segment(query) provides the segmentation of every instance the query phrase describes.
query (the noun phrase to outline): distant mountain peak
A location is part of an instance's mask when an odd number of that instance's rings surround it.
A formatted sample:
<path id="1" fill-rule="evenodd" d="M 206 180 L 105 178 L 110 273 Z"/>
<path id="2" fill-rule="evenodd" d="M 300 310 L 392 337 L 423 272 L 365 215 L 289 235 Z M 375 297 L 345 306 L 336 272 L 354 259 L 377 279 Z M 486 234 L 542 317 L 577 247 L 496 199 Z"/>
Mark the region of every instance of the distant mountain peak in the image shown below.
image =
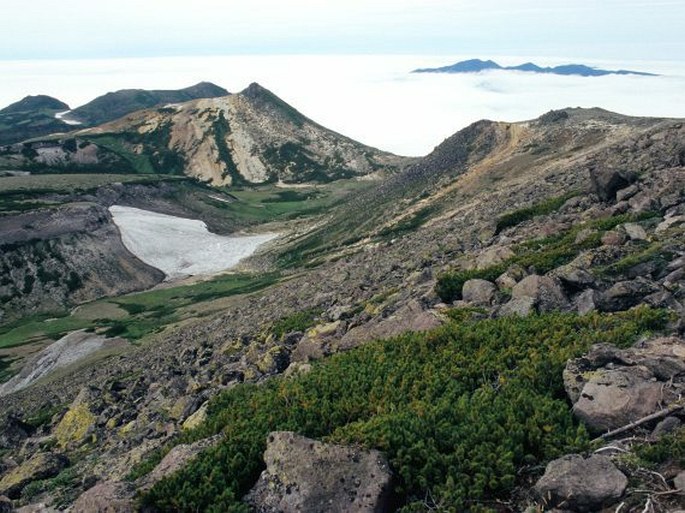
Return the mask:
<path id="1" fill-rule="evenodd" d="M 60 111 L 69 110 L 70 107 L 65 103 L 53 97 L 46 95 L 28 95 L 22 99 L 0 110 L 0 114 L 7 114 L 30 111 L 45 110 L 51 110 Z"/>
<path id="2" fill-rule="evenodd" d="M 468 59 L 451 65 L 434 68 L 421 68 L 413 70 L 412 73 L 475 73 L 488 70 L 499 70 L 518 71 L 532 73 L 566 75 L 572 75 L 590 77 L 609 75 L 625 75 L 658 76 L 654 74 L 638 71 L 624 70 L 606 70 L 592 67 L 582 64 L 570 64 L 551 67 L 542 67 L 534 63 L 530 62 L 514 66 L 502 66 L 492 60 Z"/>

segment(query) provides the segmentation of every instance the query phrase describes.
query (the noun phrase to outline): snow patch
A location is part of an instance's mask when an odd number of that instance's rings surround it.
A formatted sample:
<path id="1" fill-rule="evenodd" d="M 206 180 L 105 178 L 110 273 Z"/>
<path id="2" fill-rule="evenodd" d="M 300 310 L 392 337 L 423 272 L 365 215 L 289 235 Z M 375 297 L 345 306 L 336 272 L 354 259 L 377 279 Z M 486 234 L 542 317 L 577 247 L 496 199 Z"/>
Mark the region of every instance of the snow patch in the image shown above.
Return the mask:
<path id="1" fill-rule="evenodd" d="M 80 125 L 83 123 L 75 120 L 67 119 L 63 117 L 71 112 L 71 110 L 68 110 L 63 112 L 57 113 L 55 114 L 55 118 L 67 124 L 68 125 Z"/>
<path id="2" fill-rule="evenodd" d="M 277 237 L 277 234 L 264 234 L 248 236 L 222 236 L 209 232 L 205 223 L 199 220 L 188 219 L 134 208 L 115 205 L 109 209 L 121 233 L 123 243 L 128 250 L 144 262 L 163 271 L 169 280 L 198 275 L 210 275 L 232 268 L 241 260 L 253 254 L 260 245 Z"/>

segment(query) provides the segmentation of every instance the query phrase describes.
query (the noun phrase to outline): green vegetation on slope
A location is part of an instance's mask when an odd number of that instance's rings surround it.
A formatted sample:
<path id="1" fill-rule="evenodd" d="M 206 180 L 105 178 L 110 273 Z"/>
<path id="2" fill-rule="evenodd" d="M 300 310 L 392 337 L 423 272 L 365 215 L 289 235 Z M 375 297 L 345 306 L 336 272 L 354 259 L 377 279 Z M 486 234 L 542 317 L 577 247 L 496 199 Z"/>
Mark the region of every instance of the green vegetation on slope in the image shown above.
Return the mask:
<path id="1" fill-rule="evenodd" d="M 580 194 L 576 192 L 571 192 L 560 196 L 550 198 L 531 206 L 507 213 L 498 218 L 496 226 L 496 233 L 500 232 L 506 228 L 517 225 L 538 216 L 547 215 L 556 211 L 569 199 Z"/>
<path id="2" fill-rule="evenodd" d="M 465 282 L 471 279 L 481 279 L 493 281 L 512 265 L 519 265 L 524 268 L 533 270 L 536 274 L 544 274 L 558 267 L 568 263 L 583 251 L 600 246 L 602 231 L 609 230 L 623 223 L 640 221 L 656 216 L 651 211 L 637 215 L 623 214 L 582 224 L 556 235 L 544 238 L 531 240 L 518 246 L 515 250 L 515 255 L 501 263 L 481 269 L 458 270 L 448 271 L 438 276 L 435 291 L 442 300 L 448 303 L 461 298 L 462 289 Z M 580 231 L 585 229 L 593 231 L 591 235 L 581 241 L 575 242 Z M 620 267 L 625 266 L 625 261 Z M 651 258 L 651 252 L 647 256 Z"/>
<path id="3" fill-rule="evenodd" d="M 96 319 L 80 317 L 78 314 L 70 315 L 66 312 L 51 315 L 45 314 L 25 318 L 0 326 L 0 349 L 21 345 L 33 341 L 49 339 L 56 340 L 73 330 L 107 328 L 107 335 L 120 336 L 133 340 L 140 339 L 149 334 L 157 332 L 182 320 L 202 315 L 203 304 L 229 296 L 253 292 L 273 284 L 279 277 L 275 273 L 262 275 L 232 274 L 219 276 L 211 280 L 188 285 L 160 289 L 126 295 L 114 299 L 97 301 L 89 304 L 90 309 L 96 308 L 98 304 L 111 307 L 111 303 L 118 305 L 126 311 L 129 315 L 114 319 L 105 317 Z"/>
<path id="4" fill-rule="evenodd" d="M 525 466 L 538 465 L 567 452 L 581 450 L 589 445 L 585 428 L 574 421 L 563 390 L 562 371 L 568 358 L 578 356 L 594 343 L 610 343 L 625 347 L 646 331 L 662 328 L 666 321 L 667 313 L 642 308 L 618 314 L 594 314 L 582 317 L 572 314 L 551 314 L 521 318 L 454 322 L 428 333 L 412 334 L 375 342 L 318 363 L 310 373 L 292 378 L 277 378 L 260 385 L 240 385 L 218 396 L 210 403 L 208 421 L 176 442 L 191 442 L 223 431 L 222 443 L 206 451 L 179 472 L 159 482 L 141 501 L 165 511 L 248 511 L 239 499 L 249 490 L 263 468 L 262 455 L 270 430 L 291 430 L 307 436 L 377 448 L 385 452 L 398 479 L 395 492 L 404 500 L 403 512 L 420 511 L 439 505 L 446 511 L 485 511 L 489 500 L 507 496 L 516 483 L 518 470 Z M 149 470 L 160 455 L 140 469 Z M 435 504 L 425 504 L 429 496 Z"/>

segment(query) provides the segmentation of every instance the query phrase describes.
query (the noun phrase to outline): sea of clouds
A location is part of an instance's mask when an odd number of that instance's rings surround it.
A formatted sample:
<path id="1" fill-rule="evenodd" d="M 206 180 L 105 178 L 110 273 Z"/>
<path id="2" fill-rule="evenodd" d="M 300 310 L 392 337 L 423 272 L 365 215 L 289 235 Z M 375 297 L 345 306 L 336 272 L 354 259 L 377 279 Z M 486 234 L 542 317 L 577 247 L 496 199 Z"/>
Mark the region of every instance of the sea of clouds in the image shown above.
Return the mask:
<path id="1" fill-rule="evenodd" d="M 414 68 L 446 65 L 468 58 L 489 56 L 458 55 L 437 57 L 396 55 L 314 56 L 261 56 L 191 57 L 86 60 L 0 61 L 0 106 L 5 106 L 29 94 L 49 94 L 76 107 L 106 92 L 126 88 L 177 89 L 203 80 L 213 82 L 235 93 L 256 80 L 318 123 L 367 144 L 403 155 L 424 155 L 452 133 L 479 119 L 517 121 L 535 118 L 548 110 L 569 107 L 600 107 L 629 115 L 669 117 L 685 117 L 685 103 L 681 99 L 685 86 L 685 62 L 645 61 L 606 62 L 577 59 L 521 57 L 493 57 L 500 65 L 517 64 L 531 60 L 540 65 L 581 63 L 609 69 L 620 68 L 659 73 L 657 77 L 625 76 L 584 77 L 528 74 L 522 72 L 492 71 L 475 74 L 411 74 Z"/>

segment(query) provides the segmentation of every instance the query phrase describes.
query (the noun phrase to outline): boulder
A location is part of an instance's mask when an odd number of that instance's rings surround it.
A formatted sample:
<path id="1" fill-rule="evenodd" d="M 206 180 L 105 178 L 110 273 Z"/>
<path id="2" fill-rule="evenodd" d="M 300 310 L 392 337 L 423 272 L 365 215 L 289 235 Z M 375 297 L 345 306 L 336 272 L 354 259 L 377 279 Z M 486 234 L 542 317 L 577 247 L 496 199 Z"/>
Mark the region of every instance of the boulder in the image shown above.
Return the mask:
<path id="1" fill-rule="evenodd" d="M 614 230 L 610 230 L 605 233 L 601 238 L 602 244 L 606 246 L 620 246 L 624 244 L 627 240 L 627 235 L 620 231 Z"/>
<path id="2" fill-rule="evenodd" d="M 84 442 L 96 423 L 97 417 L 92 410 L 92 404 L 96 401 L 95 396 L 98 393 L 85 386 L 79 393 L 70 406 L 68 411 L 64 415 L 56 427 L 54 432 L 59 445 L 63 447 L 74 445 L 78 445 Z"/>
<path id="3" fill-rule="evenodd" d="M 526 317 L 535 311 L 535 299 L 528 297 L 524 297 L 517 299 L 512 299 L 501 307 L 497 312 L 497 317 L 507 317 L 511 316 Z"/>
<path id="4" fill-rule="evenodd" d="M 515 300 L 526 298 L 531 298 L 534 302 L 535 306 L 539 312 L 547 312 L 557 310 L 564 310 L 568 308 L 569 304 L 567 299 L 557 279 L 547 276 L 532 275 L 525 278 L 512 289 L 512 299 Z"/>
<path id="5" fill-rule="evenodd" d="M 598 432 L 607 431 L 627 424 L 659 410 L 661 398 L 661 384 L 653 380 L 653 374 L 643 367 L 624 367 L 626 368 L 597 370 L 583 388 L 579 398 L 573 409 L 575 416 L 585 423 L 591 431 Z"/>
<path id="6" fill-rule="evenodd" d="M 628 483 L 626 476 L 620 471 L 616 467 L 608 457 L 601 455 L 594 455 L 586 459 L 579 455 L 568 455 L 549 463 L 542 478 L 535 484 L 535 490 L 548 506 L 580 512 L 593 512 L 598 511 L 604 506 L 614 503 L 623 495 Z"/>
<path id="7" fill-rule="evenodd" d="M 617 199 L 617 192 L 631 185 L 635 181 L 635 177 L 632 173 L 603 167 L 594 167 L 590 169 L 590 177 L 594 191 L 603 202 L 612 201 Z"/>
<path id="8" fill-rule="evenodd" d="M 134 500 L 135 490 L 131 484 L 117 481 L 106 481 L 97 484 L 79 496 L 72 507 L 71 513 L 133 513 L 137 510 Z"/>
<path id="9" fill-rule="evenodd" d="M 597 303 L 599 299 L 599 293 L 592 289 L 588 289 L 583 292 L 576 297 L 574 301 L 574 305 L 577 312 L 581 315 L 585 315 L 594 311 L 597 309 Z"/>
<path id="10" fill-rule="evenodd" d="M 339 341 L 335 340 L 331 343 L 339 350 L 344 350 L 356 347 L 366 342 L 379 338 L 387 338 L 404 333 L 408 331 L 417 332 L 427 331 L 442 325 L 442 318 L 433 311 L 427 310 L 416 300 L 410 300 L 387 318 L 376 317 L 367 323 L 350 329 Z"/>
<path id="11" fill-rule="evenodd" d="M 137 490 L 147 490 L 166 477 L 181 469 L 187 463 L 205 449 L 216 445 L 220 440 L 223 435 L 218 435 L 195 442 L 191 444 L 180 444 L 174 447 L 157 465 L 150 473 L 140 478 L 135 484 Z"/>
<path id="12" fill-rule="evenodd" d="M 567 264 L 556 269 L 550 274 L 559 279 L 566 290 L 571 293 L 579 291 L 595 285 L 596 281 L 595 277 L 589 272 L 572 264 Z"/>
<path id="13" fill-rule="evenodd" d="M 5 495 L 11 498 L 18 498 L 22 489 L 28 484 L 33 481 L 52 477 L 58 474 L 68 463 L 64 456 L 59 455 L 48 452 L 34 454 L 30 459 L 20 465 L 8 471 L 0 480 L 0 495 Z"/>
<path id="14" fill-rule="evenodd" d="M 290 513 L 310 511 L 373 513 L 389 510 L 389 497 L 392 477 L 385 457 L 378 450 L 365 451 L 358 448 L 327 444 L 289 432 L 274 432 L 269 434 L 264 458 L 266 468 L 253 488 L 243 500 L 258 513 Z"/>
<path id="15" fill-rule="evenodd" d="M 651 414 L 672 403 L 685 392 L 685 385 L 679 377 L 685 375 L 685 340 L 675 337 L 665 337 L 648 340 L 628 349 L 621 350 L 612 346 L 601 344 L 593 346 L 587 354 L 580 358 L 569 360 L 563 373 L 564 385 L 573 406 L 574 414 L 588 425 L 592 431 L 599 432 L 617 428 Z"/>
<path id="16" fill-rule="evenodd" d="M 485 250 L 479 254 L 474 265 L 478 269 L 485 269 L 501 263 L 513 257 L 515 254 L 511 248 L 504 246 L 494 246 Z"/>
<path id="17" fill-rule="evenodd" d="M 636 223 L 624 223 L 623 227 L 628 237 L 632 240 L 643 241 L 648 239 L 647 233 L 644 228 L 640 225 Z"/>
<path id="18" fill-rule="evenodd" d="M 637 305 L 642 301 L 644 297 L 659 291 L 659 286 L 655 283 L 649 280 L 642 278 L 635 278 L 637 279 L 618 282 L 613 285 L 601 294 L 598 306 L 601 311 L 612 312 L 626 310 Z"/>
<path id="19" fill-rule="evenodd" d="M 681 493 L 685 494 L 685 471 L 682 471 L 678 473 L 674 479 L 674 488 L 679 490 L 682 492 Z"/>
<path id="20" fill-rule="evenodd" d="M 493 302 L 495 298 L 497 290 L 496 286 L 490 281 L 479 279 L 472 279 L 465 282 L 462 289 L 462 300 L 475 306 L 490 306 Z"/>

